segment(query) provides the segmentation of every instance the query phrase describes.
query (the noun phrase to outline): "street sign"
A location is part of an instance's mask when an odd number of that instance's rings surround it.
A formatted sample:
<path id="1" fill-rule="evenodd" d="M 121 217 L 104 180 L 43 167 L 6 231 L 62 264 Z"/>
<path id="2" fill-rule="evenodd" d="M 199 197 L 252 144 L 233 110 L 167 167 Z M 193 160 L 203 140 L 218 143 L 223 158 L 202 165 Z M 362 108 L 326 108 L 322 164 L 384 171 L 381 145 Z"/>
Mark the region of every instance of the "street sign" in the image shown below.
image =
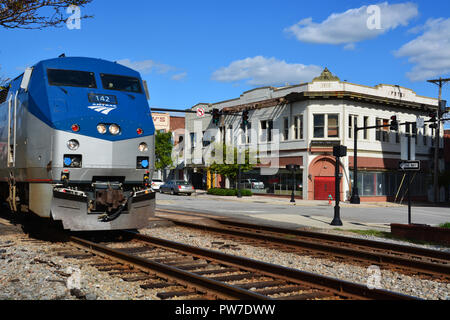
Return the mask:
<path id="1" fill-rule="evenodd" d="M 400 138 L 401 148 L 401 160 L 415 160 L 416 158 L 416 148 L 415 137 L 411 137 L 410 152 L 409 157 L 408 155 L 408 137 L 404 135 L 403 134 Z"/>
<path id="2" fill-rule="evenodd" d="M 205 116 L 205 109 L 200 107 L 197 109 L 197 116 L 201 118 Z"/>
<path id="3" fill-rule="evenodd" d="M 399 169 L 402 171 L 420 171 L 420 161 L 400 161 L 399 164 Z"/>
<path id="4" fill-rule="evenodd" d="M 425 120 L 426 119 L 422 118 L 418 117 L 416 122 L 417 126 L 418 129 L 422 129 L 424 128 Z"/>

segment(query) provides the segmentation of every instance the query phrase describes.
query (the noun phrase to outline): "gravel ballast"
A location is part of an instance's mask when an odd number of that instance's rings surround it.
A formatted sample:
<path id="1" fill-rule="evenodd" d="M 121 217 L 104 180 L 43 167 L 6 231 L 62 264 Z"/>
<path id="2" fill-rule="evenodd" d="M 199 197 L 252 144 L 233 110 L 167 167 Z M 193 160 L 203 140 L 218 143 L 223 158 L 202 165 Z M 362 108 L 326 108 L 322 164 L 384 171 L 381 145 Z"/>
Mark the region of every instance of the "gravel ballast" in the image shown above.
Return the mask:
<path id="1" fill-rule="evenodd" d="M 66 258 L 57 252 L 66 251 L 76 251 L 72 246 L 62 243 L 54 243 L 32 239 L 21 233 L 0 235 L 0 300 L 160 300 L 156 295 L 157 290 L 144 290 L 136 283 L 127 282 L 116 276 L 111 276 L 106 272 L 102 272 L 90 265 L 99 259 L 78 260 L 74 258 Z M 380 288 L 410 295 L 425 299 L 449 299 L 450 284 L 436 281 L 425 280 L 401 274 L 387 270 L 380 271 L 375 268 L 365 268 L 329 260 L 310 257 L 247 245 L 223 239 L 215 235 L 182 227 L 175 227 L 171 226 L 143 229 L 141 233 L 191 245 L 223 252 L 275 264 L 367 285 L 379 286 Z M 378 270 L 381 277 L 376 278 Z"/>
<path id="2" fill-rule="evenodd" d="M 291 268 L 357 283 L 362 284 L 417 297 L 424 299 L 439 300 L 448 300 L 450 297 L 450 283 L 441 282 L 421 279 L 387 270 L 380 270 L 375 266 L 365 268 L 357 266 L 309 256 L 302 256 L 295 254 L 282 252 L 275 250 L 251 246 L 228 240 L 218 240 L 221 236 L 213 235 L 208 235 L 207 233 L 182 227 L 164 227 L 166 228 L 145 229 L 140 231 L 144 234 L 207 249 L 215 250 L 230 254 L 241 256 L 257 260 L 280 265 Z"/>

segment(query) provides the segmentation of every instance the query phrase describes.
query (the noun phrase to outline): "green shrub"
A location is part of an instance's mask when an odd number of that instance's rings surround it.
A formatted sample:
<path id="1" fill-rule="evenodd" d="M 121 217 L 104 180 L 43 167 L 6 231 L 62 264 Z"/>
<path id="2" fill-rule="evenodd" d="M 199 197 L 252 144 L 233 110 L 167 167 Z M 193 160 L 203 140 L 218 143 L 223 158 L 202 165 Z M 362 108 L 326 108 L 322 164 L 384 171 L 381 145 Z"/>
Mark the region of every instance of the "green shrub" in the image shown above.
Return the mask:
<path id="1" fill-rule="evenodd" d="M 235 189 L 228 189 L 214 188 L 210 188 L 207 193 L 211 195 L 226 196 L 237 196 L 237 190 Z M 249 190 L 243 189 L 245 190 L 241 190 L 241 195 L 244 196 L 252 196 L 252 192 Z"/>

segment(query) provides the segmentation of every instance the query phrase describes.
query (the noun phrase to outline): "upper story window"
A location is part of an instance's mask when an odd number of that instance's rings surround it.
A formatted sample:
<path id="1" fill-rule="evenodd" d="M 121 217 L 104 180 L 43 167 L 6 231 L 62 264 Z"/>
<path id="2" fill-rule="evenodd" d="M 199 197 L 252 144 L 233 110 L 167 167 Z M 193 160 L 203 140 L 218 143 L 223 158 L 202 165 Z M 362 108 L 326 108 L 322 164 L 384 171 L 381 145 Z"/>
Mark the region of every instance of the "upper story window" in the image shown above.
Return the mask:
<path id="1" fill-rule="evenodd" d="M 260 122 L 261 126 L 261 132 L 260 141 L 263 142 L 271 142 L 272 140 L 273 121 L 274 120 L 264 120 Z"/>
<path id="2" fill-rule="evenodd" d="M 250 144 L 251 142 L 251 130 L 252 126 L 250 122 L 246 125 L 242 126 L 242 136 L 241 134 L 242 139 L 242 141 L 241 139 L 242 144 Z"/>
<path id="3" fill-rule="evenodd" d="M 428 138 L 428 133 L 427 126 L 425 123 L 423 130 L 422 137 L 423 135 L 423 145 L 426 146 L 427 146 Z"/>
<path id="4" fill-rule="evenodd" d="M 415 143 L 417 146 L 418 142 L 418 132 L 417 123 L 413 123 L 412 126 L 412 132 L 413 136 L 415 139 Z"/>
<path id="5" fill-rule="evenodd" d="M 389 142 L 389 127 L 385 127 L 381 128 L 377 128 L 376 131 L 376 140 L 378 141 L 385 142 Z M 389 120 L 387 119 L 383 119 L 377 118 L 376 121 L 376 125 L 378 126 L 385 125 L 389 125 Z"/>
<path id="6" fill-rule="evenodd" d="M 339 118 L 338 114 L 330 115 L 332 114 L 328 115 L 328 137 L 331 138 L 338 138 L 339 136 Z"/>
<path id="7" fill-rule="evenodd" d="M 220 135 L 222 144 L 225 144 L 226 142 L 226 131 L 227 131 L 225 126 L 223 126 L 219 128 L 220 132 Z"/>
<path id="8" fill-rule="evenodd" d="M 53 86 L 67 86 L 74 87 L 93 88 L 97 88 L 96 82 L 95 80 L 95 76 L 93 72 L 89 72 L 74 70 L 47 69 L 47 73 L 49 84 Z"/>
<path id="9" fill-rule="evenodd" d="M 357 127 L 358 121 L 358 116 L 354 115 L 349 115 L 348 132 L 348 137 L 349 139 L 353 139 L 354 137 L 354 131 L 356 125 Z"/>
<path id="10" fill-rule="evenodd" d="M 325 115 L 323 114 L 318 114 L 314 115 L 314 138 L 324 138 L 325 136 L 325 129 L 324 131 L 325 125 Z"/>
<path id="11" fill-rule="evenodd" d="M 195 133 L 190 133 L 190 138 L 191 148 L 196 148 L 197 143 L 197 139 L 195 138 L 197 138 Z"/>
<path id="12" fill-rule="evenodd" d="M 368 116 L 364 116 L 363 120 L 364 122 L 363 124 L 365 128 L 367 128 L 369 125 L 369 118 Z M 364 129 L 363 132 L 363 138 L 364 140 L 368 140 L 369 139 L 368 130 L 368 129 Z"/>
<path id="13" fill-rule="evenodd" d="M 339 138 L 339 114 L 314 114 L 314 138 Z"/>
<path id="14" fill-rule="evenodd" d="M 290 118 L 286 117 L 284 118 L 283 119 L 283 140 L 285 141 L 289 140 L 289 119 Z"/>
<path id="15" fill-rule="evenodd" d="M 304 127 L 303 119 L 303 115 L 299 115 L 301 116 L 295 116 L 294 119 L 294 139 L 296 140 L 300 140 L 304 139 L 303 129 Z"/>

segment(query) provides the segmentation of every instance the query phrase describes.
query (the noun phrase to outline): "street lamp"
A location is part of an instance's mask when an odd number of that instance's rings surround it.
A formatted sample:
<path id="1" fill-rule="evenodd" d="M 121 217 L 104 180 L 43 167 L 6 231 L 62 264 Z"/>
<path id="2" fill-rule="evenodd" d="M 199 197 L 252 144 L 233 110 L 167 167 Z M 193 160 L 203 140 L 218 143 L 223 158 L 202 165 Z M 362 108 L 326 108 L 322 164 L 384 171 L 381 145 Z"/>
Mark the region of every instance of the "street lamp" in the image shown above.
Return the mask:
<path id="1" fill-rule="evenodd" d="M 287 170 L 291 171 L 291 172 L 293 176 L 293 187 L 291 197 L 291 203 L 295 203 L 296 202 L 295 199 L 296 179 L 296 178 L 295 174 L 298 169 L 300 169 L 300 167 L 299 165 L 291 164 L 286 166 Z"/>
<path id="2" fill-rule="evenodd" d="M 237 198 L 242 198 L 241 185 L 241 176 L 242 168 L 240 163 L 238 167 L 239 168 L 238 175 L 238 183 L 237 194 Z"/>
<path id="3" fill-rule="evenodd" d="M 335 173 L 335 199 L 336 203 L 334 211 L 334 218 L 332 222 L 331 221 L 331 225 L 336 226 L 342 226 L 343 224 L 340 218 L 340 183 L 342 175 L 341 176 L 340 169 L 340 158 L 343 157 L 347 156 L 347 147 L 345 146 L 341 146 L 341 145 L 333 148 L 333 154 L 336 158 Z"/>

